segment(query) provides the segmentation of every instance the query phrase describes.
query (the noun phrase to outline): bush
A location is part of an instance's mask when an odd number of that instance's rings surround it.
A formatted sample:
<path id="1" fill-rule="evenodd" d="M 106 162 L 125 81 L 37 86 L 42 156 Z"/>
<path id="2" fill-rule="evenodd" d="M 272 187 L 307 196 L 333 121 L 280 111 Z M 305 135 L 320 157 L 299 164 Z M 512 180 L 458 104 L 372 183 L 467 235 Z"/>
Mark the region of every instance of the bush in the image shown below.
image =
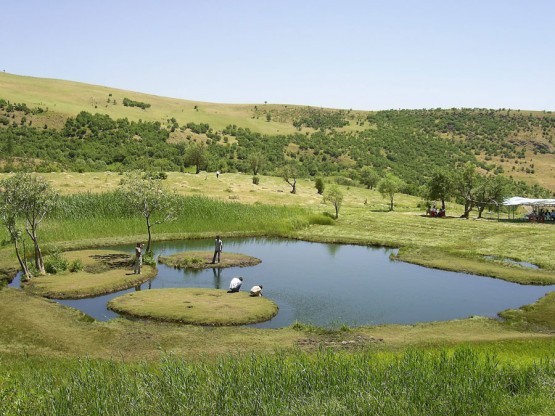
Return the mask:
<path id="1" fill-rule="evenodd" d="M 76 272 L 83 270 L 83 266 L 84 268 L 82 261 L 79 259 L 74 259 L 76 260 L 72 261 L 69 267 L 69 271 L 73 273 Z"/>
<path id="2" fill-rule="evenodd" d="M 325 186 L 323 179 L 319 177 L 320 178 L 316 178 L 315 182 L 315 186 L 317 190 L 317 193 L 321 195 L 322 194 L 323 194 Z"/>
<path id="3" fill-rule="evenodd" d="M 143 255 L 143 264 L 145 265 L 154 266 L 155 268 L 156 264 L 156 260 L 152 251 L 149 251 Z"/>
<path id="4" fill-rule="evenodd" d="M 67 270 L 69 266 L 68 260 L 63 257 L 61 253 L 57 252 L 53 252 L 53 253 L 46 257 L 44 264 L 46 273 L 55 274 L 63 272 Z"/>
<path id="5" fill-rule="evenodd" d="M 350 178 L 344 177 L 335 177 L 334 180 L 336 184 L 346 186 L 356 186 L 356 184 L 354 180 Z"/>
<path id="6" fill-rule="evenodd" d="M 252 177 L 252 183 L 256 185 L 258 185 L 260 181 L 260 178 L 259 177 L 255 175 L 255 176 Z"/>

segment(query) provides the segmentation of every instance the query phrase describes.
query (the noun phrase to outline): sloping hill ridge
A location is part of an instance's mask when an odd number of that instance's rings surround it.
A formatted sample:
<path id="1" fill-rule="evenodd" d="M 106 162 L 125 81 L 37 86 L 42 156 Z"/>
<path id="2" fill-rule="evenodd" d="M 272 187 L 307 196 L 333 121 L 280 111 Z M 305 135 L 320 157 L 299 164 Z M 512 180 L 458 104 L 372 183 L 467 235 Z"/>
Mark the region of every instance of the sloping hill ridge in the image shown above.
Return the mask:
<path id="1" fill-rule="evenodd" d="M 275 173 L 285 162 L 295 161 L 311 176 L 327 175 L 340 176 L 356 181 L 363 166 L 370 166 L 383 176 L 389 170 L 400 176 L 409 184 L 407 191 L 414 193 L 435 167 L 451 167 L 470 161 L 486 172 L 500 174 L 528 184 L 555 190 L 554 161 L 555 118 L 550 111 L 535 112 L 507 109 L 462 109 L 394 110 L 370 112 L 285 105 L 255 104 L 228 105 L 175 99 L 68 81 L 36 78 L 0 73 L 0 166 L 4 171 L 16 169 L 24 162 L 39 170 L 123 170 L 147 166 L 157 170 L 182 170 L 188 163 L 188 153 L 194 145 L 202 144 L 206 151 L 202 169 L 249 172 L 253 153 L 263 155 L 262 173 Z"/>

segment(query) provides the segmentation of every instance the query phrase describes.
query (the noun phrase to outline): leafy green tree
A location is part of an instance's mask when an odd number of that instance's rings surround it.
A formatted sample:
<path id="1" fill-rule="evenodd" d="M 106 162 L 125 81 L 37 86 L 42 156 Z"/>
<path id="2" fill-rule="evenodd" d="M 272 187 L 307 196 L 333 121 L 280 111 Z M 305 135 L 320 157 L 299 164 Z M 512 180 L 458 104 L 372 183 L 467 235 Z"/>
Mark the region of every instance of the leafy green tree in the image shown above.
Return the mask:
<path id="1" fill-rule="evenodd" d="M 56 203 L 58 196 L 49 183 L 41 177 L 36 176 L 26 173 L 18 173 L 13 176 L 2 181 L 2 218 L 4 223 L 8 229 L 12 241 L 16 247 L 21 237 L 21 232 L 17 226 L 17 218 L 21 217 L 25 219 L 25 230 L 27 234 L 33 242 L 35 266 L 40 274 L 45 274 L 44 262 L 42 253 L 39 242 L 38 231 L 39 226 L 47 214 L 51 212 Z M 30 276 L 27 269 L 21 263 L 23 272 Z"/>
<path id="2" fill-rule="evenodd" d="M 360 182 L 364 185 L 369 189 L 373 189 L 376 185 L 379 182 L 380 178 L 378 174 L 372 167 L 368 166 L 363 166 L 361 169 L 359 174 Z"/>
<path id="3" fill-rule="evenodd" d="M 150 253 L 152 244 L 152 226 L 175 220 L 178 208 L 178 201 L 176 195 L 172 192 L 165 189 L 161 180 L 146 176 L 143 173 L 135 171 L 127 174 L 120 184 L 120 190 L 128 205 L 134 212 L 138 213 L 144 217 L 146 222 L 148 238 L 146 253 Z"/>
<path id="4" fill-rule="evenodd" d="M 454 188 L 455 193 L 464 203 L 464 212 L 461 216 L 461 218 L 468 218 L 470 213 L 474 207 L 476 200 L 476 193 L 479 188 L 484 185 L 483 178 L 477 173 L 475 165 L 468 161 L 466 164 L 456 170 L 454 178 Z"/>
<path id="5" fill-rule="evenodd" d="M 23 280 L 28 280 L 33 276 L 29 269 L 25 258 L 25 254 L 21 254 L 19 245 L 23 232 L 17 223 L 18 209 L 21 203 L 19 200 L 20 196 L 18 190 L 10 183 L 10 179 L 7 179 L 0 182 L 0 217 L 9 234 L 10 240 L 14 245 L 17 258 L 23 274 Z"/>
<path id="6" fill-rule="evenodd" d="M 317 177 L 315 181 L 315 188 L 317 189 L 317 193 L 321 195 L 323 194 L 325 188 L 325 184 L 322 178 L 321 177 Z"/>
<path id="7" fill-rule="evenodd" d="M 425 196 L 430 200 L 441 200 L 441 208 L 445 211 L 445 201 L 453 192 L 453 177 L 450 172 L 445 169 L 437 169 L 432 172 L 431 178 L 430 176 L 426 187 Z"/>
<path id="8" fill-rule="evenodd" d="M 190 145 L 187 149 L 186 156 L 186 161 L 188 165 L 195 166 L 196 170 L 196 174 L 198 174 L 202 168 L 206 165 L 208 159 L 207 154 L 206 146 L 201 143 L 195 143 Z"/>
<path id="9" fill-rule="evenodd" d="M 476 202 L 475 204 L 478 212 L 478 218 L 481 218 L 483 212 L 486 207 L 498 207 L 507 196 L 510 188 L 510 183 L 508 179 L 498 175 L 483 178 L 483 184 L 480 186 L 475 194 Z"/>
<path id="10" fill-rule="evenodd" d="M 291 193 L 296 195 L 296 186 L 297 178 L 301 176 L 301 168 L 298 161 L 294 160 L 291 160 L 282 167 L 279 172 L 280 176 L 291 186 Z"/>
<path id="11" fill-rule="evenodd" d="M 266 162 L 266 158 L 263 153 L 259 151 L 255 151 L 248 156 L 248 163 L 250 168 L 253 173 L 253 176 L 257 176 L 259 172 Z"/>
<path id="12" fill-rule="evenodd" d="M 332 204 L 335 210 L 335 219 L 337 219 L 339 212 L 344 196 L 342 192 L 337 185 L 333 184 L 324 192 L 324 202 Z"/>
<path id="13" fill-rule="evenodd" d="M 377 186 L 377 190 L 381 193 L 384 198 L 389 197 L 390 203 L 389 210 L 393 212 L 394 206 L 394 197 L 395 193 L 399 192 L 406 185 L 403 181 L 392 173 L 387 173 L 385 177 L 378 182 Z"/>

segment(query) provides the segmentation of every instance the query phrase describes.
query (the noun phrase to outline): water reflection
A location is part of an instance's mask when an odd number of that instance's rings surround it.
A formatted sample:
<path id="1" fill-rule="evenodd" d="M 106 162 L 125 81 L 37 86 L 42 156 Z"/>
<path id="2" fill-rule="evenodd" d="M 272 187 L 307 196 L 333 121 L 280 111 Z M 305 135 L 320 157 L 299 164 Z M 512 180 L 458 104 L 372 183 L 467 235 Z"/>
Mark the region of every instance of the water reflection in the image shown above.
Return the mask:
<path id="1" fill-rule="evenodd" d="M 213 271 L 214 279 L 214 288 L 217 289 L 222 289 L 221 284 L 221 268 L 213 268 L 212 271 Z"/>

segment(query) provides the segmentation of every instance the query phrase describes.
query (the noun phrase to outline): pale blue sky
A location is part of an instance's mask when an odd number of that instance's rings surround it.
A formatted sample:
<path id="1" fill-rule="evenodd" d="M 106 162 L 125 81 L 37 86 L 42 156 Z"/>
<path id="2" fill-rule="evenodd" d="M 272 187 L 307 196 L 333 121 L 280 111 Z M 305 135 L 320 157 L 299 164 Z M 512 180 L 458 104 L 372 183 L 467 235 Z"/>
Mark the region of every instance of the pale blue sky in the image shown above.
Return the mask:
<path id="1" fill-rule="evenodd" d="M 474 107 L 555 110 L 555 1 L 551 0 L 392 0 L 344 1 L 286 0 L 158 0 L 11 0 L 2 2 L 0 9 L 0 70 L 15 74 L 71 80 L 178 98 L 223 103 L 277 103 L 371 110 L 398 108 Z"/>

